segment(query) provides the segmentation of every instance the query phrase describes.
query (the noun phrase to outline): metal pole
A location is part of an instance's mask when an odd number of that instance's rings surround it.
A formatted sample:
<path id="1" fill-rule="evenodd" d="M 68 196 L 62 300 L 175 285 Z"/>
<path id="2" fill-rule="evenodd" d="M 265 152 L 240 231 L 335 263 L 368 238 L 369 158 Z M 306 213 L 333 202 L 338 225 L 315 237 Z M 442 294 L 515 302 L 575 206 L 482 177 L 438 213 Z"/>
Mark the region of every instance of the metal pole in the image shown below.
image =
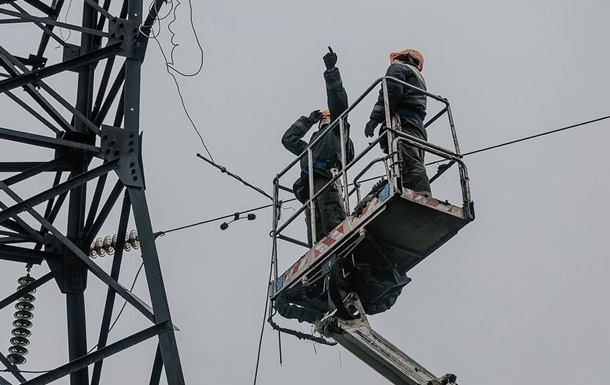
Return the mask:
<path id="1" fill-rule="evenodd" d="M 315 194 L 314 178 L 313 173 L 314 172 L 312 151 L 312 147 L 309 147 L 307 151 L 308 169 L 309 191 L 309 198 L 308 202 L 310 206 L 308 209 L 310 210 L 310 225 L 311 239 L 311 243 L 310 247 L 314 245 L 317 241 L 316 216 L 316 204 L 313 198 Z"/>
<path id="2" fill-rule="evenodd" d="M 402 186 L 397 185 L 400 175 L 400 161 L 398 153 L 398 145 L 394 149 L 393 142 L 393 135 L 392 131 L 386 129 L 386 134 L 387 146 L 392 164 L 390 168 L 391 172 L 390 173 L 391 179 L 387 181 L 390 183 L 391 194 L 393 194 L 397 191 L 402 191 Z M 389 98 L 386 79 L 385 76 L 382 80 L 382 89 L 384 101 L 385 123 L 388 128 L 394 128 L 389 105 Z"/>
<path id="3" fill-rule="evenodd" d="M 87 354 L 87 336 L 84 293 L 86 285 L 87 270 L 83 263 L 68 250 L 65 255 L 65 261 L 64 265 L 67 271 L 66 275 L 75 275 L 74 279 L 66 279 L 69 284 L 66 290 L 67 322 L 68 334 L 69 360 L 73 361 Z M 72 240 L 80 240 L 83 235 L 83 230 L 85 223 L 86 185 L 81 185 L 70 191 L 67 237 Z M 78 78 L 78 84 L 76 104 L 76 110 L 87 118 L 91 110 L 93 90 L 93 66 L 89 64 L 80 68 Z M 96 11 L 89 5 L 83 4 L 82 26 L 86 28 L 95 28 Z M 85 367 L 70 374 L 70 384 L 75 385 L 87 385 L 89 381 L 88 368 Z M 85 54 L 92 50 L 92 35 L 83 32 L 81 36 L 81 53 Z M 76 164 L 71 172 L 74 177 L 87 171 L 88 163 L 84 160 Z M 75 128 L 77 132 L 86 133 L 87 128 L 82 121 L 75 119 Z"/>
<path id="4" fill-rule="evenodd" d="M 348 139 L 349 137 L 345 135 L 345 125 L 344 118 L 340 118 L 339 123 L 340 134 L 341 148 L 341 168 L 340 172 L 342 173 L 343 179 L 342 181 L 344 194 L 343 195 L 344 205 L 344 209 L 347 215 L 350 211 L 349 201 L 348 186 L 348 179 L 346 169 L 347 160 L 346 153 L 346 149 L 347 143 L 346 138 Z"/>

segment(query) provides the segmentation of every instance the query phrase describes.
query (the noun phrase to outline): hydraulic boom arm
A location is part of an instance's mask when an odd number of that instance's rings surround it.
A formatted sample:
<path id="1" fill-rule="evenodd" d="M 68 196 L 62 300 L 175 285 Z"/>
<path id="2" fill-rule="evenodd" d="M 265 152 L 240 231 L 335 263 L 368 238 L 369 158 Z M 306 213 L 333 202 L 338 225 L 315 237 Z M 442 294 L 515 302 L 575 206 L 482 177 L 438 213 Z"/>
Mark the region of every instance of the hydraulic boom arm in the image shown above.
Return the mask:
<path id="1" fill-rule="evenodd" d="M 321 320 L 317 326 L 318 332 L 335 340 L 346 349 L 366 363 L 392 383 L 403 385 L 457 385 L 455 375 L 447 374 L 442 377 L 438 378 L 373 330 L 370 326 L 357 294 L 351 293 L 344 300 L 345 306 L 355 318 L 346 320 L 335 315 Z"/>

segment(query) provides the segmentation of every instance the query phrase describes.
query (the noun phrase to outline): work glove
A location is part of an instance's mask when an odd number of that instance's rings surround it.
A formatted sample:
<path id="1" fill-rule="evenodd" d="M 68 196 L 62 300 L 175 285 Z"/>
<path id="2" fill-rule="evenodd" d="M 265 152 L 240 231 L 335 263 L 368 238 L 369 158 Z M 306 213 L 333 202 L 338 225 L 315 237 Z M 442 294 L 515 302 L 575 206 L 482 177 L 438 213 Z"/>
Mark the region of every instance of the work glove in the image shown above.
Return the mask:
<path id="1" fill-rule="evenodd" d="M 373 120 L 369 120 L 365 127 L 365 136 L 368 137 L 373 137 L 375 132 L 375 129 L 379 123 L 377 121 Z"/>
<path id="2" fill-rule="evenodd" d="M 326 69 L 329 70 L 335 67 L 337 60 L 337 54 L 333 52 L 332 48 L 330 46 L 329 47 L 328 46 L 329 52 L 324 55 L 323 58 Z"/>
<path id="3" fill-rule="evenodd" d="M 315 110 L 310 113 L 309 118 L 313 123 L 314 124 L 318 122 L 319 122 L 322 117 L 322 114 L 320 110 Z"/>

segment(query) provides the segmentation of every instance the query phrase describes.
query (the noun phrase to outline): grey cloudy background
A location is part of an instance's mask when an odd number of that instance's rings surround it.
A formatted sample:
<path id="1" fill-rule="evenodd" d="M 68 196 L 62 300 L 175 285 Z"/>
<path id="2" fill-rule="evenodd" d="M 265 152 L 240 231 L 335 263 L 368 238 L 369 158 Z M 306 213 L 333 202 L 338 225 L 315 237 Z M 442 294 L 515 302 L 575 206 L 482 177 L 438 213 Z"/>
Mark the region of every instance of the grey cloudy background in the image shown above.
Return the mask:
<path id="1" fill-rule="evenodd" d="M 195 78 L 178 78 L 185 104 L 216 162 L 269 192 L 273 177 L 294 158 L 278 141 L 287 127 L 300 116 L 325 107 L 322 58 L 329 44 L 337 52 L 343 80 L 351 102 L 387 69 L 389 52 L 415 47 L 424 54 L 427 89 L 450 99 L 463 153 L 609 114 L 610 56 L 608 49 L 610 3 L 601 0 L 567 1 L 520 0 L 508 2 L 466 1 L 327 1 L 289 2 L 267 0 L 259 1 L 193 2 L 193 21 L 204 51 L 204 70 Z M 607 244 L 609 121 L 467 157 L 477 219 L 410 273 L 412 280 L 392 310 L 369 319 L 375 330 L 436 374 L 456 372 L 459 384 L 600 383 L 606 379 L 610 352 L 607 276 L 610 266 Z M 157 241 L 174 321 L 181 328 L 177 337 L 187 383 L 252 384 L 271 253 L 271 211 L 259 211 L 255 222 L 240 221 L 221 232 L 218 222 L 168 234 Z M 154 229 L 160 231 L 267 204 L 269 200 L 217 171 L 194 155 L 206 152 L 183 112 L 172 78 L 168 75 L 158 47 L 152 42 L 143 68 L 142 121 L 147 192 Z M 341 348 L 317 346 L 282 335 L 283 366 L 279 365 L 277 333 L 265 326 L 258 384 L 385 383 L 380 376 Z M 66 343 L 63 304 L 55 286 L 47 285 L 38 295 L 29 369 L 42 369 L 62 362 Z M 177 12 L 175 64 L 183 72 L 197 71 L 200 56 L 189 22 L 187 2 Z M 148 374 L 155 345 L 110 362 L 118 366 L 106 380 L 124 384 Z M 354 144 L 361 150 L 367 143 L 362 132 L 373 102 L 350 114 Z M 102 312 L 104 290 L 90 279 L 88 311 L 92 320 Z M 128 308 L 110 336 L 120 338 L 143 318 Z M 1 273 L 3 293 L 11 291 L 23 267 L 5 263 Z M 7 127 L 23 127 L 4 101 L 0 111 Z M 440 181 L 433 194 L 441 199 L 453 195 L 451 181 Z M 0 142 L 2 161 L 18 157 L 18 150 Z M 139 265 L 137 254 L 130 253 L 134 260 L 122 277 L 129 284 Z M 4 310 L 1 320 L 8 348 L 11 313 Z M 289 266 L 303 251 L 279 255 L 282 265 Z M 167 20 L 162 20 L 160 40 L 170 50 Z M 141 278 L 134 290 L 145 297 L 146 286 Z M 48 271 L 45 266 L 33 270 L 38 277 Z M 109 258 L 97 261 L 105 267 L 111 266 Z M 77 11 L 67 16 L 76 22 L 80 17 Z M 283 323 L 307 331 L 306 325 Z M 443 135 L 430 131 L 431 141 Z M 114 233 L 110 226 L 100 236 Z"/>

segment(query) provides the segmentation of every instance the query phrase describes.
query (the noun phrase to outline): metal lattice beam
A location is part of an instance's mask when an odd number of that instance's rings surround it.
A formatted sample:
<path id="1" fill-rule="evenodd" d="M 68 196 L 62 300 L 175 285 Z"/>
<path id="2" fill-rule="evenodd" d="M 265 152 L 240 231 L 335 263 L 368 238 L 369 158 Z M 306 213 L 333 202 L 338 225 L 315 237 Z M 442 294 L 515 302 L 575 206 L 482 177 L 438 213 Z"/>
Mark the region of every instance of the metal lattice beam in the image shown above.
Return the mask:
<path id="1" fill-rule="evenodd" d="M 13 114 L 0 114 L 0 152 L 19 145 L 20 159 L 2 159 L 0 169 L 0 263 L 44 264 L 50 271 L 39 279 L 13 293 L 0 294 L 0 310 L 35 288 L 43 291 L 53 279 L 65 297 L 66 322 L 68 333 L 67 349 L 69 361 L 43 374 L 27 378 L 9 356 L 0 353 L 0 362 L 19 383 L 43 385 L 69 375 L 71 385 L 98 385 L 104 382 L 103 361 L 112 354 L 130 354 L 128 348 L 154 337 L 158 338 L 150 377 L 142 381 L 158 384 L 163 371 L 169 385 L 184 385 L 184 380 L 165 288 L 154 238 L 146 195 L 139 133 L 141 68 L 148 42 L 148 34 L 165 0 L 155 0 L 148 15 L 144 15 L 143 0 L 82 0 L 81 24 L 58 21 L 65 0 L 0 1 L 0 36 L 9 36 L 13 28 L 30 28 L 41 39 L 20 46 L 18 52 L 0 41 L 0 111 L 11 109 L 28 117 L 26 124 L 23 119 L 5 120 Z M 137 228 L 150 305 L 125 288 L 120 281 L 125 239 L 130 223 Z M 97 305 L 85 305 L 88 276 L 108 286 L 95 350 L 87 351 L 87 310 Z M 121 340 L 113 341 L 110 332 L 115 300 L 117 295 L 140 313 L 149 325 Z M 118 236 L 112 266 L 108 272 L 88 256 L 91 243 L 102 229 L 108 227 L 116 229 Z M 51 39 L 63 46 L 63 57 L 58 60 L 49 47 Z M 55 28 L 69 29 L 74 35 L 72 41 L 65 41 L 54 32 Z M 35 191 L 22 186 L 48 186 Z M 11 383 L 0 376 L 0 384 Z M 49 172 L 55 175 L 49 186 Z"/>

